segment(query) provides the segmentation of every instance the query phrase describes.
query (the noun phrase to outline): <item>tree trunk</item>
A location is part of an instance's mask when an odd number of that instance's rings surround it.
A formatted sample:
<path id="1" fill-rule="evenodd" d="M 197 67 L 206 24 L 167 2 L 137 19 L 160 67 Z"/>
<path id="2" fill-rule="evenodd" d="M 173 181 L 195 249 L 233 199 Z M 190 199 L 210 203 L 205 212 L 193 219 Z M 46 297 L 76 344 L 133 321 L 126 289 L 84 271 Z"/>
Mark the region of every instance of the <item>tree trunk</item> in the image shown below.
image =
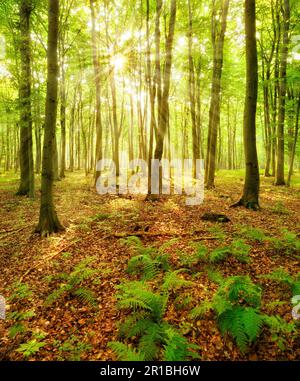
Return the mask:
<path id="1" fill-rule="evenodd" d="M 34 197 L 34 177 L 32 139 L 32 123 L 31 100 L 31 48 L 30 25 L 30 21 L 32 9 L 32 5 L 31 0 L 22 0 L 20 6 L 20 47 L 21 69 L 19 95 L 20 103 L 20 159 L 21 179 L 17 195 L 26 195 L 30 197 Z"/>
<path id="2" fill-rule="evenodd" d="M 92 30 L 91 34 L 92 42 L 92 48 L 94 72 L 95 81 L 96 97 L 96 152 L 95 154 L 96 164 L 102 159 L 102 155 L 103 147 L 102 138 L 103 134 L 102 129 L 101 101 L 101 74 L 99 58 L 97 46 L 96 18 L 95 6 L 96 0 L 90 0 L 90 5 L 92 25 Z M 95 171 L 95 182 L 100 175 L 100 171 Z"/>
<path id="3" fill-rule="evenodd" d="M 188 42 L 189 70 L 189 90 L 190 108 L 192 123 L 192 130 L 193 152 L 193 177 L 196 178 L 197 172 L 197 166 L 196 164 L 200 157 L 199 140 L 197 124 L 196 105 L 195 97 L 196 95 L 195 70 L 194 66 L 193 53 L 193 20 L 191 4 L 191 0 L 188 0 L 189 22 L 188 38 L 189 44 Z"/>
<path id="4" fill-rule="evenodd" d="M 59 0 L 48 0 L 48 40 L 47 63 L 48 72 L 47 75 L 47 92 L 46 101 L 45 124 L 45 130 L 43 150 L 42 176 L 41 191 L 41 201 L 39 223 L 36 230 L 41 236 L 46 236 L 54 232 L 58 232 L 64 229 L 58 219 L 55 209 L 53 199 L 53 182 L 54 178 L 53 159 L 56 129 L 57 109 L 58 81 L 58 58 L 57 51 L 58 43 L 59 9 Z"/>
<path id="5" fill-rule="evenodd" d="M 248 208 L 256 210 L 259 209 L 259 186 L 260 182 L 256 141 L 256 118 L 258 87 L 258 61 L 257 54 L 256 31 L 256 7 L 255 0 L 245 0 L 245 20 L 246 42 L 246 52 L 247 74 L 246 92 L 244 116 L 244 144 L 246 171 L 246 175 L 243 194 L 241 200 L 235 206 L 242 205 Z"/>
<path id="6" fill-rule="evenodd" d="M 295 118 L 296 118 L 295 132 L 291 157 L 290 167 L 289 170 L 287 182 L 287 186 L 289 187 L 290 185 L 293 172 L 294 162 L 296 151 L 297 144 L 299 132 L 299 123 L 300 105 L 300 93 L 298 96 L 298 100 L 296 114 Z"/>
<path id="7" fill-rule="evenodd" d="M 66 162 L 66 86 L 65 79 L 64 56 L 64 45 L 62 45 L 62 50 L 61 55 L 62 53 L 61 68 L 61 73 L 60 96 L 60 112 L 61 134 L 61 157 L 60 174 L 60 178 L 64 178 L 65 176 Z"/>
<path id="8" fill-rule="evenodd" d="M 177 0 L 172 0 L 171 3 L 170 19 L 169 24 L 169 32 L 167 37 L 166 46 L 166 59 L 164 71 L 163 89 L 161 101 L 160 115 L 158 117 L 158 121 L 157 138 L 155 151 L 154 158 L 160 161 L 162 160 L 165 135 L 166 135 L 168 119 L 168 105 L 170 88 L 170 84 L 172 61 L 172 55 L 175 27 L 177 7 Z M 160 174 L 160 183 L 161 181 L 161 172 Z M 161 191 L 161 185 L 160 188 Z"/>
<path id="9" fill-rule="evenodd" d="M 283 19 L 283 38 L 281 51 L 280 66 L 279 89 L 279 111 L 278 115 L 277 136 L 277 160 L 275 181 L 275 185 L 285 185 L 284 172 L 284 152 L 285 148 L 284 143 L 284 133 L 285 115 L 286 93 L 287 81 L 286 77 L 287 71 L 288 47 L 289 41 L 290 11 L 290 5 L 289 0 L 284 0 Z"/>
<path id="10" fill-rule="evenodd" d="M 212 27 L 212 39 L 214 51 L 212 84 L 211 95 L 211 100 L 209 116 L 208 142 L 207 149 L 206 165 L 205 180 L 207 188 L 213 188 L 214 184 L 216 160 L 218 131 L 220 123 L 220 110 L 221 82 L 223 63 L 223 54 L 225 35 L 227 24 L 227 19 L 229 4 L 229 0 L 222 0 L 221 13 L 221 18 L 216 15 L 216 5 L 214 0 L 213 4 Z M 220 29 L 219 35 L 218 33 L 218 29 Z"/>

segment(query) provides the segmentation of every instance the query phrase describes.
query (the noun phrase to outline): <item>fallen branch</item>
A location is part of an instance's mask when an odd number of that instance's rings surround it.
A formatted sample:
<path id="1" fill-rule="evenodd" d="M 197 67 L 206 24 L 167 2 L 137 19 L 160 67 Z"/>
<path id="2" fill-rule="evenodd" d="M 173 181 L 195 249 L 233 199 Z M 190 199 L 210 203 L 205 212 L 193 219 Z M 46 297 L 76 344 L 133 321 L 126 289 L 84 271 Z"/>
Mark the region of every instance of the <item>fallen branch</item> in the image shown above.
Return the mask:
<path id="1" fill-rule="evenodd" d="M 33 225 L 28 225 L 21 227 L 21 228 L 9 230 L 5 232 L 0 232 L 0 234 L 6 233 L 6 234 L 0 237 L 0 241 L 3 240 L 9 236 L 13 235 L 27 228 L 32 227 L 33 229 Z"/>
<path id="2" fill-rule="evenodd" d="M 199 232 L 186 233 L 184 232 L 180 233 L 172 232 L 154 232 L 138 231 L 136 232 L 125 232 L 115 233 L 112 235 L 116 238 L 124 238 L 132 236 L 141 237 L 145 236 L 148 237 L 166 236 L 171 237 L 192 237 Z M 213 237 L 201 236 L 203 237 L 197 237 L 191 239 L 193 240 L 213 240 L 217 238 Z"/>

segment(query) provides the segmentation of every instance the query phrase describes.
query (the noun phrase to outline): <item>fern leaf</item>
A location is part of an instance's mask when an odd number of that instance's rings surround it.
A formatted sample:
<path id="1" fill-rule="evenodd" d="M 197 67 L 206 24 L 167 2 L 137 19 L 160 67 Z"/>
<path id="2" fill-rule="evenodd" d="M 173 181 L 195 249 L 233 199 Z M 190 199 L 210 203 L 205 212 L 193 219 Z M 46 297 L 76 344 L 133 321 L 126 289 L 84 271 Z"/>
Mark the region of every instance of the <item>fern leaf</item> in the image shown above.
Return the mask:
<path id="1" fill-rule="evenodd" d="M 199 318 L 203 318 L 206 313 L 212 308 L 212 304 L 210 301 L 206 300 L 198 306 L 191 310 L 190 315 L 191 319 L 195 320 Z"/>
<path id="2" fill-rule="evenodd" d="M 94 307 L 97 307 L 98 305 L 96 298 L 93 292 L 92 291 L 85 288 L 78 288 L 78 289 L 74 291 L 74 295 L 78 297 L 81 301 L 87 302 L 89 304 Z"/>
<path id="3" fill-rule="evenodd" d="M 142 354 L 135 350 L 120 342 L 111 342 L 109 343 L 108 344 L 108 348 L 109 347 L 116 353 L 118 360 L 123 361 L 144 361 L 144 359 L 143 354 Z"/>
<path id="4" fill-rule="evenodd" d="M 185 269 L 180 269 L 175 271 L 169 272 L 167 273 L 164 279 L 164 282 L 162 286 L 162 289 L 166 291 L 175 291 L 181 288 L 185 287 L 189 287 L 193 285 L 194 283 L 190 281 L 188 281 L 179 277 L 178 274 L 182 273 L 186 271 Z"/>

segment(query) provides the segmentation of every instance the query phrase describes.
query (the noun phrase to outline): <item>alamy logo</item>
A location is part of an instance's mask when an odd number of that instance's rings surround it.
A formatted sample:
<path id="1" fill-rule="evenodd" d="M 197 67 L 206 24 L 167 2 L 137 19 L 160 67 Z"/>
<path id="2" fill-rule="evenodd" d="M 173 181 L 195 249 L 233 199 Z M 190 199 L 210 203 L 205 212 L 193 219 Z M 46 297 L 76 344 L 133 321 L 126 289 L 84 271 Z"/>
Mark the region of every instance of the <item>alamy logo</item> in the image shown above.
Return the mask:
<path id="1" fill-rule="evenodd" d="M 173 194 L 186 196 L 186 204 L 192 206 L 201 204 L 204 199 L 204 160 L 196 160 L 195 164 L 192 159 L 173 159 L 171 162 L 166 159 L 160 160 L 153 159 L 151 164 L 151 195 L 158 195 L 160 192 L 165 195 Z M 149 191 L 148 176 L 148 164 L 145 160 L 137 159 L 130 162 L 123 156 L 120 161 L 119 168 L 117 177 L 117 169 L 114 161 L 110 159 L 103 159 L 97 163 L 97 169 L 101 174 L 98 179 L 96 185 L 97 191 L 100 195 L 109 194 L 138 194 L 147 195 Z M 162 179 L 162 184 L 159 180 Z"/>
<path id="2" fill-rule="evenodd" d="M 5 57 L 6 50 L 5 47 L 5 38 L 2 36 L 0 36 L 0 59 L 4 59 Z"/>
<path id="3" fill-rule="evenodd" d="M 295 305 L 295 306 L 292 311 L 292 315 L 295 321 L 300 319 L 300 295 L 297 295 L 293 297 L 292 300 L 293 305 Z"/>
<path id="4" fill-rule="evenodd" d="M 5 319 L 6 309 L 6 303 L 5 299 L 1 294 L 0 296 L 0 319 L 4 320 Z"/>
<path id="5" fill-rule="evenodd" d="M 298 54 L 300 53 L 300 35 L 294 35 L 296 36 L 292 36 L 291 40 L 292 44 L 292 52 Z"/>

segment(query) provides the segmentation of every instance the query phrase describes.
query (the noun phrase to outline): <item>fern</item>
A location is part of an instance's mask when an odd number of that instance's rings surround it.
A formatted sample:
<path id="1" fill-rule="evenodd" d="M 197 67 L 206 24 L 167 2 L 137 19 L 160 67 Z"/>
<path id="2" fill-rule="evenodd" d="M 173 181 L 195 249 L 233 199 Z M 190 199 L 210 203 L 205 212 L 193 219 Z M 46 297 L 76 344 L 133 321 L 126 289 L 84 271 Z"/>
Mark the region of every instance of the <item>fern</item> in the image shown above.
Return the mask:
<path id="1" fill-rule="evenodd" d="M 98 270 L 88 267 L 95 259 L 94 257 L 87 257 L 74 267 L 73 271 L 69 274 L 63 273 L 56 276 L 56 279 L 62 279 L 65 281 L 60 284 L 58 288 L 51 293 L 46 299 L 45 304 L 50 305 L 67 294 L 71 294 L 73 296 L 78 297 L 81 301 L 89 303 L 93 307 L 97 306 L 96 298 L 92 291 L 91 291 L 81 285 L 87 280 L 94 277 Z"/>
<path id="2" fill-rule="evenodd" d="M 128 264 L 127 272 L 131 274 L 140 274 L 142 275 L 142 279 L 147 280 L 149 280 L 155 277 L 159 272 L 160 263 L 154 260 L 148 255 L 143 254 L 145 255 L 140 255 L 132 257 L 130 260 Z"/>
<path id="3" fill-rule="evenodd" d="M 111 342 L 107 345 L 116 353 L 118 360 L 123 361 L 143 361 L 145 360 L 143 354 L 135 350 L 120 342 Z"/>
<path id="4" fill-rule="evenodd" d="M 218 317 L 218 322 L 222 335 L 228 333 L 235 339 L 238 346 L 241 352 L 245 352 L 250 344 L 256 340 L 260 333 L 263 324 L 263 320 L 261 316 L 256 309 L 249 307 L 238 307 L 226 310 Z"/>
<path id="5" fill-rule="evenodd" d="M 243 263 L 247 263 L 250 261 L 249 256 L 250 248 L 252 248 L 243 241 L 245 240 L 234 240 L 231 246 L 231 252 L 234 257 L 238 260 Z"/>
<path id="6" fill-rule="evenodd" d="M 283 269 L 280 268 L 267 275 L 259 276 L 262 278 L 272 280 L 286 284 L 290 289 L 292 294 L 292 296 L 300 295 L 300 274 L 299 274 L 294 278 L 290 275 Z"/>
<path id="7" fill-rule="evenodd" d="M 217 292 L 218 296 L 222 297 L 232 303 L 239 303 L 243 302 L 247 304 L 256 308 L 260 306 L 261 300 L 261 288 L 253 283 L 252 282 L 249 276 L 233 276 L 227 278 L 221 285 Z"/>
<path id="8" fill-rule="evenodd" d="M 209 268 L 207 269 L 207 273 L 209 280 L 220 285 L 221 284 L 224 282 L 224 278 L 223 278 L 222 274 Z"/>
<path id="9" fill-rule="evenodd" d="M 196 345 L 190 344 L 188 340 L 184 336 L 180 335 L 177 331 L 170 327 L 170 328 L 166 330 L 166 336 L 167 334 L 166 342 L 164 346 L 164 350 L 163 359 L 165 361 L 183 361 L 192 358 L 192 359 L 199 358 L 199 355 L 194 351 L 200 348 Z"/>
<path id="10" fill-rule="evenodd" d="M 197 265 L 199 263 L 208 261 L 207 260 L 208 254 L 208 250 L 204 245 L 200 244 L 201 245 L 196 245 L 196 250 L 192 253 L 180 253 L 179 251 L 178 255 L 180 259 L 180 263 L 184 266 L 188 266 L 189 267 Z"/>
<path id="11" fill-rule="evenodd" d="M 24 311 L 18 312 L 20 311 L 14 311 L 10 313 L 8 313 L 7 317 L 9 320 L 20 321 L 26 320 L 31 318 L 35 316 L 35 312 L 32 310 L 28 310 L 30 311 Z"/>
<path id="12" fill-rule="evenodd" d="M 249 256 L 250 246 L 246 244 L 245 244 L 244 240 L 235 240 L 230 246 L 217 248 L 211 252 L 209 259 L 210 262 L 213 263 L 219 262 L 224 260 L 230 255 L 234 256 L 236 259 L 243 263 L 248 263 L 249 261 Z"/>
<path id="13" fill-rule="evenodd" d="M 210 302 L 207 300 L 195 308 L 189 313 L 192 319 L 202 318 L 208 310 L 213 309 L 217 316 L 218 325 L 221 331 L 222 335 L 230 334 L 236 342 L 241 352 L 245 352 L 250 344 L 256 340 L 259 335 L 264 322 L 261 314 L 258 309 L 261 303 L 261 288 L 253 283 L 248 276 L 234 276 L 224 279 L 219 279 L 220 286 Z"/>
<path id="14" fill-rule="evenodd" d="M 165 312 L 168 299 L 168 294 L 156 294 L 149 290 L 148 286 L 142 282 L 127 282 L 117 287 L 121 292 L 117 295 L 118 303 L 119 308 L 126 309 L 132 309 L 133 311 L 142 310 L 149 311 L 149 312 L 154 321 L 160 321 L 162 318 Z"/>
<path id="15" fill-rule="evenodd" d="M 22 353 L 24 357 L 28 358 L 37 353 L 40 349 L 41 348 L 45 346 L 47 344 L 44 342 L 39 342 L 35 339 L 20 345 L 20 347 L 15 351 Z"/>
<path id="16" fill-rule="evenodd" d="M 199 318 L 203 318 L 206 313 L 210 310 L 211 310 L 213 306 L 211 302 L 209 300 L 205 300 L 203 303 L 196 307 L 192 309 L 189 315 L 191 318 L 191 319 L 195 320 Z"/>
<path id="17" fill-rule="evenodd" d="M 170 292 L 173 291 L 173 292 L 181 288 L 185 287 L 189 287 L 193 285 L 194 283 L 181 278 L 177 275 L 179 274 L 186 271 L 185 269 L 180 269 L 175 271 L 169 272 L 167 273 L 164 279 L 164 282 L 162 286 L 162 290 Z"/>
<path id="18" fill-rule="evenodd" d="M 89 304 L 94 307 L 97 307 L 97 301 L 94 294 L 91 290 L 84 288 L 81 287 L 74 291 L 74 295 L 78 297 L 80 300 Z"/>
<path id="19" fill-rule="evenodd" d="M 284 337 L 288 336 L 290 338 L 292 334 L 297 334 L 297 329 L 295 323 L 288 323 L 278 316 L 270 316 L 264 315 L 263 318 L 264 324 L 269 327 L 269 329 L 271 333 L 271 339 L 276 343 L 280 350 L 285 351 L 285 346 L 286 338 Z"/>
<path id="20" fill-rule="evenodd" d="M 126 238 L 121 240 L 121 243 L 131 248 L 135 254 L 142 255 L 147 255 L 151 257 L 155 254 L 155 249 L 152 247 L 145 247 L 139 237 L 134 236 L 130 236 Z"/>
<path id="21" fill-rule="evenodd" d="M 32 295 L 32 292 L 29 287 L 26 283 L 18 282 L 19 281 L 15 282 L 14 282 L 10 288 L 10 289 L 12 292 L 8 299 L 9 301 L 14 302 L 21 300 L 27 299 L 28 301 L 31 297 Z"/>
<path id="22" fill-rule="evenodd" d="M 230 253 L 230 248 L 228 247 L 219 247 L 221 248 L 216 248 L 216 249 L 212 251 L 209 257 L 209 261 L 212 263 L 217 263 L 215 262 L 223 261 Z"/>
<path id="23" fill-rule="evenodd" d="M 9 336 L 10 338 L 14 338 L 16 336 L 20 333 L 22 333 L 26 332 L 26 328 L 24 324 L 20 322 L 17 322 L 9 328 Z"/>
<path id="24" fill-rule="evenodd" d="M 245 225 L 241 225 L 239 228 L 239 232 L 237 234 L 242 237 L 251 241 L 253 241 L 264 242 L 264 241 L 268 240 L 268 238 L 264 232 L 260 229 L 257 229 L 250 226 Z"/>

